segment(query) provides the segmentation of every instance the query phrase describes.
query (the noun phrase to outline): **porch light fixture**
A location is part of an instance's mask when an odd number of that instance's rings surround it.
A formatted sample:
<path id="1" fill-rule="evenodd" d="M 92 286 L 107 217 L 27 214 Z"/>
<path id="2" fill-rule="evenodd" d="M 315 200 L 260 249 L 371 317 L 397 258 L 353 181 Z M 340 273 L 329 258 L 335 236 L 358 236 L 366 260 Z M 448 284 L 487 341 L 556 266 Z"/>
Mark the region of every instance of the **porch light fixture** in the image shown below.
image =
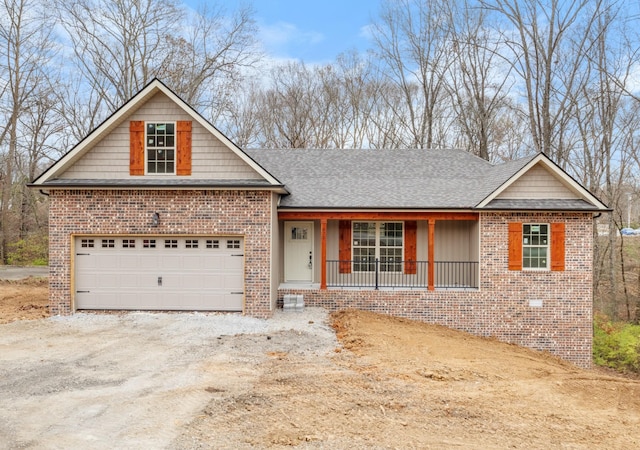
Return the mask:
<path id="1" fill-rule="evenodd" d="M 159 214 L 158 212 L 154 212 L 152 218 L 152 224 L 151 222 L 152 227 L 158 227 L 160 222 Z"/>

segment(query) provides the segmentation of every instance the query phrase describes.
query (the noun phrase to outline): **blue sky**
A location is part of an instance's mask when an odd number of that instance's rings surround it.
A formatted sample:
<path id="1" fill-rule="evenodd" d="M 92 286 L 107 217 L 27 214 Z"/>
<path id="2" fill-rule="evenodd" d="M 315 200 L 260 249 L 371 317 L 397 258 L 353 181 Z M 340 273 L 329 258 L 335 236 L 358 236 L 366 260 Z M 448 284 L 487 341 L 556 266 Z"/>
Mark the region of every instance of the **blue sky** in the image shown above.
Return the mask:
<path id="1" fill-rule="evenodd" d="M 249 0 L 245 3 L 252 5 L 255 11 L 255 18 L 260 29 L 259 37 L 268 55 L 275 59 L 298 59 L 308 63 L 332 62 L 338 54 L 354 48 L 362 51 L 370 46 L 366 34 L 366 27 L 379 11 L 380 0 Z M 234 0 L 219 0 L 215 3 L 223 5 L 229 10 L 237 8 L 238 2 Z M 185 4 L 194 7 L 207 0 L 183 0 Z"/>

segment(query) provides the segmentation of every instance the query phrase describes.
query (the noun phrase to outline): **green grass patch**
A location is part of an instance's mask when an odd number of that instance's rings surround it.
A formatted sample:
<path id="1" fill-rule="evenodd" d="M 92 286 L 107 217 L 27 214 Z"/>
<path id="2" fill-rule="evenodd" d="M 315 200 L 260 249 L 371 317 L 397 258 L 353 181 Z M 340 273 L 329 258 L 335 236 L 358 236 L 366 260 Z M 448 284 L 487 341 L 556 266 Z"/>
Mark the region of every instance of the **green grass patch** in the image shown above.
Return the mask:
<path id="1" fill-rule="evenodd" d="M 44 266 L 48 264 L 48 235 L 31 235 L 14 243 L 9 245 L 8 259 L 7 257 L 9 265 L 28 266 L 34 265 L 39 266 Z"/>
<path id="2" fill-rule="evenodd" d="M 595 364 L 611 368 L 623 372 L 629 372 L 640 373 L 640 325 L 636 325 L 623 322 L 613 322 L 607 316 L 601 315 L 596 315 L 594 322 L 594 334 L 593 351 Z"/>

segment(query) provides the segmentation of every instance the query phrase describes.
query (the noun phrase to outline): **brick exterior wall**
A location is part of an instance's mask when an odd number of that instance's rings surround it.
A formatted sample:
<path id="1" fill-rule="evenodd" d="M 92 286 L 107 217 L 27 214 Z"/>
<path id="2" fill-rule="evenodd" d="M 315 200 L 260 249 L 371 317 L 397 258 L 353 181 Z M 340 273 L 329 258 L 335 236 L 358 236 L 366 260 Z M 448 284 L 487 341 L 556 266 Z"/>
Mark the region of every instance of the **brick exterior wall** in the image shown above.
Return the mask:
<path id="1" fill-rule="evenodd" d="M 581 367 L 590 367 L 592 363 L 592 256 L 593 242 L 591 214 L 531 213 L 481 213 L 480 218 L 480 289 L 472 291 L 380 290 L 348 290 L 344 289 L 314 290 L 280 289 L 278 293 L 279 304 L 285 294 L 303 294 L 306 306 L 322 306 L 332 311 L 347 308 L 357 308 L 442 325 L 481 336 L 494 337 L 498 340 L 552 353 Z M 552 223 L 565 222 L 565 270 L 557 272 L 547 271 L 508 271 L 508 222 Z M 542 307 L 530 306 L 530 300 L 542 300 Z"/>
<path id="2" fill-rule="evenodd" d="M 235 235 L 244 237 L 245 271 L 245 314 L 256 317 L 268 317 L 272 315 L 270 262 L 271 258 L 271 193 L 266 191 L 144 191 L 112 190 L 52 190 L 50 196 L 49 226 L 50 276 L 50 310 L 53 315 L 67 315 L 72 313 L 71 288 L 71 247 L 73 235 L 83 234 L 106 235 L 112 234 L 187 235 Z M 152 212 L 159 212 L 161 221 L 158 227 L 151 227 Z"/>
<path id="3" fill-rule="evenodd" d="M 491 336 L 503 341 L 549 352 L 582 367 L 590 367 L 592 362 L 592 214 L 530 213 L 481 213 L 480 218 L 480 289 L 472 291 L 380 290 L 314 290 L 282 289 L 278 290 L 278 302 L 286 293 L 303 294 L 306 306 L 320 306 L 332 310 L 358 308 L 443 325 L 482 336 Z M 261 191 L 141 191 L 109 190 L 52 190 L 50 197 L 50 308 L 52 315 L 72 314 L 71 289 L 71 236 L 82 234 L 105 235 L 113 234 L 186 235 L 236 235 L 245 237 L 245 314 L 256 317 L 269 317 L 272 313 L 270 289 L 271 233 L 271 193 Z M 508 271 L 508 222 L 539 223 L 565 222 L 565 270 L 560 272 L 542 271 Z M 159 227 L 151 227 L 151 214 L 158 211 L 161 219 Z M 542 307 L 530 307 L 530 300 L 542 300 Z"/>

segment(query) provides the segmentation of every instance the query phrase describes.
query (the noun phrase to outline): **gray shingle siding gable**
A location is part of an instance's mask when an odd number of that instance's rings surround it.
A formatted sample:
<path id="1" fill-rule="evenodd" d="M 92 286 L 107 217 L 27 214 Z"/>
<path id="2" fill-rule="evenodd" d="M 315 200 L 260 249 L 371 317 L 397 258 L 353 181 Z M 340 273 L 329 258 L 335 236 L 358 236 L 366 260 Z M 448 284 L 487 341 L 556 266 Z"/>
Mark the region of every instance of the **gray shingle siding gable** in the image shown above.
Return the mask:
<path id="1" fill-rule="evenodd" d="M 282 199 L 280 208 L 349 208 L 468 209 L 474 207 L 529 162 L 531 158 L 496 166 L 463 150 L 381 149 L 250 149 L 245 152 L 284 184 L 291 194 Z"/>

